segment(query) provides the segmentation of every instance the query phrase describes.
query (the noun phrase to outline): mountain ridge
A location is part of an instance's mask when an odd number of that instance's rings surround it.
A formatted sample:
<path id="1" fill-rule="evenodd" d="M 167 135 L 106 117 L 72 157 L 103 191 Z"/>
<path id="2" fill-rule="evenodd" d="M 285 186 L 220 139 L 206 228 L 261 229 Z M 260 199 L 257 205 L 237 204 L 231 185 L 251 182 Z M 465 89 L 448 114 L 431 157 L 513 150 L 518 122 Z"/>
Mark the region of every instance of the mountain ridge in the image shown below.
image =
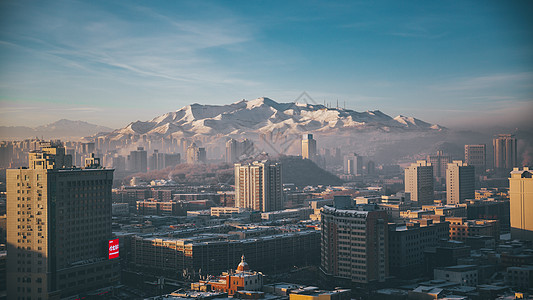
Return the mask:
<path id="1" fill-rule="evenodd" d="M 362 112 L 341 108 L 330 108 L 319 104 L 297 103 L 279 103 L 267 97 L 262 97 L 251 100 L 242 100 L 226 105 L 204 105 L 196 103 L 185 106 L 177 110 L 160 115 L 148 121 L 135 121 L 120 129 L 115 130 L 106 135 L 113 139 L 121 139 L 131 135 L 145 135 L 157 137 L 182 137 L 236 135 L 244 135 L 252 133 L 265 133 L 275 131 L 305 132 L 309 131 L 325 133 L 350 130 L 359 131 L 365 130 L 400 131 L 441 131 L 447 129 L 437 124 L 431 124 L 413 117 L 407 117 L 400 115 L 393 118 L 378 110 Z"/>

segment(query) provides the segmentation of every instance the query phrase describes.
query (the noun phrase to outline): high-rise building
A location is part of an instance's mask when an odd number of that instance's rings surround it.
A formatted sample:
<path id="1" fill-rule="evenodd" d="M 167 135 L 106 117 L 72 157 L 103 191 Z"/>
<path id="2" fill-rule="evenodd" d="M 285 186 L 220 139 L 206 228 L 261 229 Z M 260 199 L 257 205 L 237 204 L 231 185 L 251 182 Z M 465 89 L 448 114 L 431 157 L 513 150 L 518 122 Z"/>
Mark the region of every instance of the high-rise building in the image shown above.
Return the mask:
<path id="1" fill-rule="evenodd" d="M 486 168 L 486 144 L 479 144 L 477 145 L 465 145 L 464 152 L 465 150 L 465 163 L 471 166 L 474 166 L 477 173 L 485 172 Z"/>
<path id="2" fill-rule="evenodd" d="M 533 240 L 533 176 L 533 171 L 526 167 L 521 170 L 518 168 L 514 168 L 510 175 L 509 182 L 510 180 L 510 187 L 509 191 L 510 197 L 511 227 L 511 237 L 514 239 Z"/>
<path id="3" fill-rule="evenodd" d="M 388 274 L 388 227 L 386 211 L 368 211 L 352 209 L 339 209 L 325 205 L 322 209 L 321 220 L 322 225 L 321 238 L 321 271 L 328 277 L 336 282 L 340 279 L 349 282 L 363 285 L 373 282 L 384 282 Z"/>
<path id="4" fill-rule="evenodd" d="M 407 168 L 405 170 L 405 178 L 404 182 L 405 186 L 405 192 L 410 194 L 410 200 L 416 202 L 420 205 L 433 204 L 434 196 L 433 168 L 432 164 L 422 160 L 412 164 Z"/>
<path id="5" fill-rule="evenodd" d="M 264 161 L 257 161 L 250 164 L 235 164 L 235 207 L 247 208 L 256 211 L 275 211 L 283 209 L 283 190 L 282 183 L 281 164 L 272 162 L 266 160 Z"/>
<path id="6" fill-rule="evenodd" d="M 248 156 L 252 154 L 254 149 L 254 145 L 252 141 L 245 139 L 241 142 L 231 139 L 226 142 L 226 163 L 234 163 L 239 161 L 243 155 Z"/>
<path id="7" fill-rule="evenodd" d="M 8 260 L 7 265 L 8 299 L 46 299 L 80 295 L 88 291 L 116 284 L 120 278 L 118 260 L 112 258 L 118 256 L 118 240 L 113 239 L 111 228 L 111 190 L 113 178 L 113 170 L 100 167 L 99 160 L 93 156 L 87 159 L 84 169 L 57 165 L 52 150 L 43 148 L 43 151 L 33 151 L 29 156 L 29 169 L 7 169 L 7 221 Z"/>
<path id="8" fill-rule="evenodd" d="M 494 169 L 506 169 L 510 170 L 515 167 L 517 167 L 517 139 L 511 134 L 501 134 L 493 139 L 494 157 Z"/>
<path id="9" fill-rule="evenodd" d="M 138 147 L 137 150 L 131 151 L 127 158 L 128 164 L 128 170 L 136 172 L 143 172 L 143 173 L 147 172 L 147 151 L 143 149 L 145 148 L 143 147 Z"/>
<path id="10" fill-rule="evenodd" d="M 312 160 L 316 159 L 317 152 L 316 149 L 316 140 L 313 139 L 313 134 L 304 134 L 302 138 L 302 158 L 304 159 L 308 159 Z"/>
<path id="11" fill-rule="evenodd" d="M 226 158 L 226 163 L 232 163 L 237 162 L 238 156 L 238 141 L 234 140 L 235 139 L 231 139 L 226 142 L 226 153 L 225 160 Z"/>
<path id="12" fill-rule="evenodd" d="M 159 153 L 159 151 L 158 150 L 154 150 L 153 154 L 149 157 L 149 170 L 151 171 L 164 169 L 165 167 L 165 154 L 163 153 Z"/>
<path id="13" fill-rule="evenodd" d="M 344 156 L 344 173 L 350 175 L 361 175 L 362 173 L 362 157 L 357 155 L 358 154 L 355 153 Z"/>
<path id="14" fill-rule="evenodd" d="M 441 180 L 445 179 L 446 175 L 446 169 L 448 165 L 448 163 L 452 163 L 452 159 L 450 155 L 446 155 L 443 151 L 437 151 L 437 155 L 428 155 L 426 161 L 432 165 L 433 167 L 433 175 L 436 180 L 440 182 Z"/>
<path id="15" fill-rule="evenodd" d="M 206 152 L 205 148 L 199 147 L 195 144 L 197 143 L 192 143 L 187 149 L 187 163 L 190 164 L 205 163 L 207 159 L 206 156 Z"/>
<path id="16" fill-rule="evenodd" d="M 449 223 L 444 221 L 444 216 L 436 220 L 428 219 L 412 219 L 404 225 L 397 224 L 389 227 L 389 258 L 390 274 L 397 277 L 406 278 L 418 277 L 423 273 L 424 261 L 424 250 L 429 247 L 437 246 L 440 240 L 449 238 Z"/>
<path id="17" fill-rule="evenodd" d="M 457 204 L 464 203 L 466 199 L 475 199 L 475 168 L 459 160 L 449 164 L 446 171 L 446 182 L 447 200 L 447 204 Z"/>

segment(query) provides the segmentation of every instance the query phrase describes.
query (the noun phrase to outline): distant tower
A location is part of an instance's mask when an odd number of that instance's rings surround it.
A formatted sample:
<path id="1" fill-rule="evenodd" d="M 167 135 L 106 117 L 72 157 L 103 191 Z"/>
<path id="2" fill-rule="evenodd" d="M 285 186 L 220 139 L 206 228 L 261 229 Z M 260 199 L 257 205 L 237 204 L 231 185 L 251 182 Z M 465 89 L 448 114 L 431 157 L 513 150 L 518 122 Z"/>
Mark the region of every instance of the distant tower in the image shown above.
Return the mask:
<path id="1" fill-rule="evenodd" d="M 513 134 L 501 134 L 493 139 L 494 155 L 494 169 L 507 169 L 509 170 L 517 166 L 517 141 Z"/>
<path id="2" fill-rule="evenodd" d="M 303 159 L 307 159 L 314 160 L 316 157 L 316 140 L 313 139 L 313 134 L 304 134 L 302 140 L 302 157 Z"/>
<path id="3" fill-rule="evenodd" d="M 509 181 L 510 183 L 510 187 L 509 191 L 510 197 L 511 239 L 533 240 L 533 219 L 532 215 L 533 209 L 533 171 L 526 167 L 521 170 L 518 168 L 514 168 L 510 175 Z"/>
<path id="4" fill-rule="evenodd" d="M 350 175 L 361 175 L 362 173 L 362 157 L 357 155 L 358 154 L 355 153 L 347 155 L 344 158 L 344 173 Z"/>
<path id="5" fill-rule="evenodd" d="M 232 139 L 231 139 L 226 142 L 226 155 L 225 160 L 226 158 L 226 163 L 232 163 L 237 162 L 238 156 L 237 147 L 238 149 L 238 143 L 236 140 Z"/>
<path id="6" fill-rule="evenodd" d="M 462 203 L 467 199 L 475 199 L 475 168 L 466 164 L 459 160 L 458 161 L 454 161 L 448 165 L 446 172 L 447 173 L 446 180 L 447 200 L 447 204 L 458 204 Z"/>
<path id="7" fill-rule="evenodd" d="M 486 170 L 486 144 L 479 144 L 477 145 L 465 145 L 465 162 L 467 165 L 474 166 L 476 170 L 476 172 L 481 173 Z"/>
<path id="8" fill-rule="evenodd" d="M 128 154 L 128 160 L 129 170 L 137 172 L 147 172 L 147 151 L 142 147 L 138 147 L 137 150 L 131 151 L 129 156 Z"/>
<path id="9" fill-rule="evenodd" d="M 407 168 L 405 170 L 405 192 L 410 194 L 411 201 L 415 201 L 420 205 L 433 204 L 434 193 L 433 172 L 433 166 L 429 163 L 422 160 L 412 164 Z"/>
<path id="10" fill-rule="evenodd" d="M 251 164 L 235 164 L 235 207 L 247 208 L 256 211 L 274 211 L 283 209 L 283 190 L 282 183 L 281 164 L 265 160 L 263 161 L 256 161 Z"/>
<path id="11" fill-rule="evenodd" d="M 192 143 L 187 149 L 187 154 L 186 159 L 187 157 L 187 163 L 190 164 L 205 163 L 206 161 L 206 152 L 205 148 L 199 147 L 195 144 L 197 143 Z"/>
<path id="12" fill-rule="evenodd" d="M 233 139 L 231 139 L 226 142 L 226 163 L 234 163 L 239 161 L 243 155 L 248 156 L 252 155 L 254 149 L 254 145 L 252 141 L 245 139 L 241 142 L 239 142 Z"/>
<path id="13" fill-rule="evenodd" d="M 436 180 L 440 182 L 441 180 L 445 179 L 446 175 L 446 169 L 448 165 L 448 164 L 452 162 L 452 159 L 450 155 L 446 155 L 443 151 L 437 151 L 437 155 L 428 155 L 426 161 L 432 165 L 433 167 L 433 176 L 434 176 Z"/>

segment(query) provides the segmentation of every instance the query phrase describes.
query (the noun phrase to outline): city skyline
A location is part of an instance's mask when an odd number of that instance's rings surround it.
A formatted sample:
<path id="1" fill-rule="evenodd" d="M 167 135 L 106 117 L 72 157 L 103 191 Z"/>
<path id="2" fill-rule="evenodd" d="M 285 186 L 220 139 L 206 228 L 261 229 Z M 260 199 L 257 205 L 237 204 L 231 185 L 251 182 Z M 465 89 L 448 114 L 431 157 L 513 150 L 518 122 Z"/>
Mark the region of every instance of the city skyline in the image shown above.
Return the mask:
<path id="1" fill-rule="evenodd" d="M 357 111 L 380 110 L 390 115 L 404 114 L 452 128 L 473 128 L 487 126 L 524 126 L 533 108 L 532 93 L 533 65 L 531 59 L 533 41 L 530 36 L 531 21 L 527 18 L 533 6 L 527 2 L 502 3 L 490 2 L 482 4 L 471 2 L 430 3 L 414 2 L 406 4 L 387 1 L 369 4 L 340 2 L 330 3 L 277 2 L 272 9 L 263 3 L 225 2 L 158 2 L 146 3 L 61 1 L 53 3 L 25 1 L 5 1 L 0 4 L 2 15 L 0 38 L 0 84 L 0 126 L 39 126 L 64 118 L 85 121 L 118 129 L 135 120 L 146 120 L 196 102 L 204 104 L 228 104 L 244 98 L 249 100 L 264 96 L 283 102 L 292 102 L 305 90 L 317 102 L 341 103 Z"/>

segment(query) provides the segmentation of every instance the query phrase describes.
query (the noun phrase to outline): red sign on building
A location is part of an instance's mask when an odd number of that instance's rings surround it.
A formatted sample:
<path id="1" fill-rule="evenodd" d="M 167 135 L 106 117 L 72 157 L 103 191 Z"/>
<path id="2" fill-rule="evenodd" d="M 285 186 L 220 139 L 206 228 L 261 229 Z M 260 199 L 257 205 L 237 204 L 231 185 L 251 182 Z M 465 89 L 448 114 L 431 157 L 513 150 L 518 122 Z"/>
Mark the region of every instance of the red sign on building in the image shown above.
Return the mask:
<path id="1" fill-rule="evenodd" d="M 119 258 L 119 239 L 112 239 L 114 240 L 109 240 L 108 249 L 108 251 L 109 259 Z"/>

